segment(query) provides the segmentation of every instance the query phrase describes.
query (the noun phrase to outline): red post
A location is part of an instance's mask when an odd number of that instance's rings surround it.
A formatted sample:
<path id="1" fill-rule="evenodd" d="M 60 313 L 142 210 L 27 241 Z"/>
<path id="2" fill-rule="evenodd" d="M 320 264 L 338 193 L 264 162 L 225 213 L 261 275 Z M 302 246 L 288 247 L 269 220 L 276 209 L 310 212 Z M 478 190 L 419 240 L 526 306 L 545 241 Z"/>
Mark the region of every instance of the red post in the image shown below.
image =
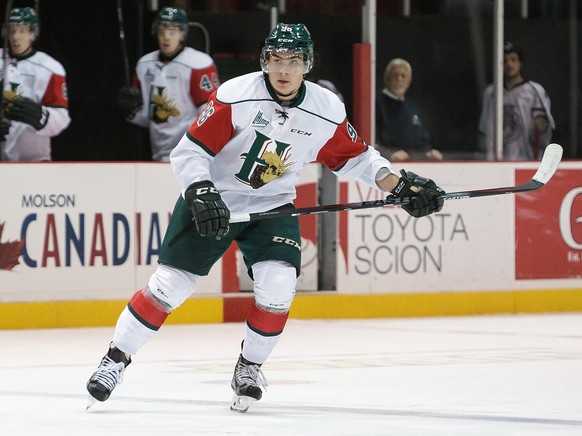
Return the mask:
<path id="1" fill-rule="evenodd" d="M 371 44 L 354 44 L 353 49 L 353 123 L 359 135 L 363 138 L 366 143 L 371 144 L 372 128 L 372 122 L 374 122 L 374 117 L 371 113 L 372 102 L 371 77 Z"/>

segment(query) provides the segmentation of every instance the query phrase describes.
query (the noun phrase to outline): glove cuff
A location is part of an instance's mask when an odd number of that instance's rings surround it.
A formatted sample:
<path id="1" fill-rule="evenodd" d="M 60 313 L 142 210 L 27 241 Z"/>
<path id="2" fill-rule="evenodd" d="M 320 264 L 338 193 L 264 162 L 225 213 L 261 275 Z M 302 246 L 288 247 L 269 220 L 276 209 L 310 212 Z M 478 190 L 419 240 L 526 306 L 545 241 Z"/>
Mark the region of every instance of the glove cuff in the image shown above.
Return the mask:
<path id="1" fill-rule="evenodd" d="M 400 170 L 401 176 L 395 188 L 390 192 L 397 197 L 400 197 L 412 194 L 411 189 L 413 185 L 414 177 L 417 175 L 410 173 L 413 177 L 411 178 L 405 170 Z"/>
<path id="2" fill-rule="evenodd" d="M 43 106 L 41 106 L 41 116 L 38 124 L 40 127 L 36 130 L 39 130 L 43 128 L 47 125 L 49 116 L 49 112 L 47 108 Z"/>

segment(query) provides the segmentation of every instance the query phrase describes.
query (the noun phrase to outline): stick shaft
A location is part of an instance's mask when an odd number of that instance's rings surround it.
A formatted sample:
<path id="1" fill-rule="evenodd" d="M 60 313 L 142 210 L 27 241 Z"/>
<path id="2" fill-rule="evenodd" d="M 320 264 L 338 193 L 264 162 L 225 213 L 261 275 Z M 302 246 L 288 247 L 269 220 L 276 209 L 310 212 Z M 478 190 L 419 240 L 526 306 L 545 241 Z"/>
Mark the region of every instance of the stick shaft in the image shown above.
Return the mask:
<path id="1" fill-rule="evenodd" d="M 3 43 L 3 58 L 1 90 L 2 95 L 0 95 L 0 114 L 4 113 L 3 112 L 4 106 L 3 98 L 4 88 L 8 80 L 8 49 L 9 31 L 8 27 L 9 23 L 10 12 L 12 8 L 13 0 L 8 0 L 6 4 L 5 16 L 2 29 Z"/>
<path id="2" fill-rule="evenodd" d="M 546 149 L 544 156 L 537 171 L 532 179 L 524 185 L 474 190 L 451 192 L 442 195 L 443 200 L 455 200 L 524 192 L 536 190 L 544 186 L 553 175 L 561 159 L 562 153 L 562 147 L 557 144 L 550 144 Z M 296 216 L 372 208 L 390 206 L 401 206 L 411 203 L 415 197 L 404 197 L 400 198 L 391 196 L 384 199 L 371 201 L 299 208 L 279 209 L 265 212 L 236 214 L 231 215 L 230 223 L 245 222 L 289 216 Z"/>
<path id="3" fill-rule="evenodd" d="M 126 85 L 130 86 L 131 82 L 131 78 L 129 62 L 124 28 L 124 20 L 123 13 L 122 4 L 121 0 L 117 0 L 117 13 L 118 17 L 119 29 L 120 42 L 123 60 L 124 64 L 125 80 Z"/>

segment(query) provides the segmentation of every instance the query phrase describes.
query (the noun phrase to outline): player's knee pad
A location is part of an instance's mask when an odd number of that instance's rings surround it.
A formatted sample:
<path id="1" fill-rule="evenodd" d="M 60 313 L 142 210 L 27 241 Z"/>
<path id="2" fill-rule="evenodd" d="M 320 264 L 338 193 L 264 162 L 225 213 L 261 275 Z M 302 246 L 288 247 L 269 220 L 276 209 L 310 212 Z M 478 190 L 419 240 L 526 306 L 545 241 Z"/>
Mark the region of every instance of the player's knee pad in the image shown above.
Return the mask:
<path id="1" fill-rule="evenodd" d="M 147 288 L 151 294 L 159 303 L 167 308 L 171 311 L 178 307 L 194 292 L 197 279 L 198 276 L 182 270 L 165 265 L 159 265 L 154 273 L 150 278 Z"/>
<path id="2" fill-rule="evenodd" d="M 269 260 L 256 263 L 252 268 L 254 281 L 254 292 L 256 304 L 266 311 L 276 313 L 287 313 L 289 310 L 294 297 L 297 280 L 296 275 L 296 269 L 289 263 L 282 261 Z"/>

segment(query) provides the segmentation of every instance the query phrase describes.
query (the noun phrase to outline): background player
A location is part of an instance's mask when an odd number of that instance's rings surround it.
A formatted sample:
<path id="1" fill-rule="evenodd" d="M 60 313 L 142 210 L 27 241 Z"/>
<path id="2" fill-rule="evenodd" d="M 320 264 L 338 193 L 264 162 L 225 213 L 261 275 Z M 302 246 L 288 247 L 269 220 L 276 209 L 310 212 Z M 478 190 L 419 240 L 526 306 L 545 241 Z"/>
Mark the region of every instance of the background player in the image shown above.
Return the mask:
<path id="1" fill-rule="evenodd" d="M 235 240 L 243 254 L 249 274 L 253 279 L 255 304 L 248 315 L 242 346 L 231 383 L 234 394 L 230 409 L 244 413 L 252 401 L 259 400 L 267 383 L 260 367 L 267 359 L 281 337 L 295 293 L 296 280 L 300 273 L 301 257 L 299 219 L 295 217 L 229 224 L 230 213 L 255 212 L 294 207 L 295 185 L 301 169 L 314 160 L 322 163 L 341 176 L 352 176 L 373 187 L 400 196 L 412 195 L 412 189 L 418 191 L 419 199 L 405 209 L 416 218 L 438 211 L 443 207 L 442 192 L 433 181 L 404 172 L 400 179 L 389 162 L 359 137 L 346 118 L 345 107 L 334 93 L 304 79 L 313 63 L 313 43 L 307 28 L 301 24 L 278 24 L 266 39 L 260 58 L 262 72 L 252 73 L 227 81 L 211 97 L 204 111 L 194 122 L 171 154 L 172 167 L 182 188 L 162 244 L 158 267 L 143 290 L 137 291 L 119 317 L 109 350 L 86 386 L 93 399 L 105 401 L 119 381 L 131 358 L 162 325 L 170 312 L 182 304 L 195 290 L 198 277 L 206 275 Z"/>
<path id="2" fill-rule="evenodd" d="M 194 118 L 199 115 L 210 95 L 220 85 L 217 69 L 211 57 L 206 54 L 184 45 L 188 32 L 188 20 L 185 11 L 179 8 L 165 7 L 158 12 L 152 26 L 152 32 L 158 41 L 159 49 L 143 56 L 137 63 L 132 88 L 123 87 L 118 94 L 118 105 L 122 113 L 130 122 L 143 127 L 149 127 L 150 141 L 153 160 L 168 162 L 170 153 L 187 130 Z"/>
<path id="3" fill-rule="evenodd" d="M 4 85 L 3 95 L 4 101 L 4 118 L 0 123 L 0 142 L 4 138 L 5 142 L 2 146 L 1 161 L 51 161 L 51 138 L 59 134 L 68 127 L 70 121 L 65 70 L 61 64 L 46 53 L 36 50 L 33 44 L 39 36 L 39 19 L 33 8 L 28 7 L 11 9 L 9 16 L 7 33 L 9 42 L 9 63 L 7 73 L 8 79 Z M 3 68 L 4 53 L 0 58 L 0 64 Z"/>
<path id="4" fill-rule="evenodd" d="M 504 46 L 504 79 L 503 102 L 503 160 L 526 160 L 539 159 L 545 146 L 550 143 L 555 123 L 550 111 L 551 101 L 545 90 L 539 83 L 529 80 L 525 80 L 521 73 L 523 65 L 523 51 L 510 42 L 506 42 Z M 494 87 L 491 83 L 484 91 L 482 112 L 479 124 L 479 140 L 481 148 L 485 148 L 487 160 L 494 160 Z"/>

